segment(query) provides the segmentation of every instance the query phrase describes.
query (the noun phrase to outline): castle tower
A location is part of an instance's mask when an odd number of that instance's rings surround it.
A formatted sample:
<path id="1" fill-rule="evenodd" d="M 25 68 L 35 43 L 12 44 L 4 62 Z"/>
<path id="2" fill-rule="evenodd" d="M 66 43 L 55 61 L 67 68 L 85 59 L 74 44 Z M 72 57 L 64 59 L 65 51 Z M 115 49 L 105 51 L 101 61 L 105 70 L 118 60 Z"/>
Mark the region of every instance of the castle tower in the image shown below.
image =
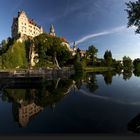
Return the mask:
<path id="1" fill-rule="evenodd" d="M 53 36 L 56 36 L 54 27 L 51 23 L 50 31 L 49 34 Z"/>
<path id="2" fill-rule="evenodd" d="M 73 51 L 76 51 L 77 49 L 76 42 L 74 41 L 73 47 Z"/>

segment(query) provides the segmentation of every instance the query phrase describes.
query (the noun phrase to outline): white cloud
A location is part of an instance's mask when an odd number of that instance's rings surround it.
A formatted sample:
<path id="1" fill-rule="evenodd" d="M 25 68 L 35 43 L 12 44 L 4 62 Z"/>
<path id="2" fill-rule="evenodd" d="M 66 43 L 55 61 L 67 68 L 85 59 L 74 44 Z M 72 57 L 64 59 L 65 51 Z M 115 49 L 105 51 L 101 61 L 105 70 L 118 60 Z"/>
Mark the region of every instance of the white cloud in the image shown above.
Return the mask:
<path id="1" fill-rule="evenodd" d="M 79 44 L 84 42 L 88 40 L 89 39 L 94 38 L 100 36 L 111 34 L 123 31 L 127 30 L 126 26 L 121 26 L 119 27 L 118 27 L 111 29 L 110 30 L 97 33 L 95 33 L 87 35 L 76 41 L 76 44 Z"/>

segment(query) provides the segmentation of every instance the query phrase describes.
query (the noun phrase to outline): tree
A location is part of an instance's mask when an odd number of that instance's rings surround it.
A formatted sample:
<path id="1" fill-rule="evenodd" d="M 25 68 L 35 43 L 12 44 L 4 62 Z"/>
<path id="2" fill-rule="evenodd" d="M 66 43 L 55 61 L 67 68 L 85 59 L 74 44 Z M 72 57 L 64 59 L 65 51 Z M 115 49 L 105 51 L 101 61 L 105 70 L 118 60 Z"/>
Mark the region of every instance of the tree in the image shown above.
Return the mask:
<path id="1" fill-rule="evenodd" d="M 123 59 L 123 66 L 124 70 L 131 70 L 132 68 L 132 61 L 130 57 L 128 57 L 124 56 Z"/>
<path id="2" fill-rule="evenodd" d="M 8 50 L 4 53 L 3 52 L 1 56 L 2 62 L 2 67 L 5 68 L 12 68 L 23 67 L 21 68 L 25 67 L 23 68 L 27 67 L 27 62 L 28 64 L 26 56 L 26 49 L 25 44 L 24 42 L 20 43 L 22 42 L 16 42 L 10 46 Z"/>
<path id="3" fill-rule="evenodd" d="M 1 55 L 7 51 L 10 47 L 11 46 L 14 44 L 14 39 L 13 39 L 9 37 L 8 36 L 7 40 L 2 40 L 1 44 L 1 48 L 2 47 L 0 51 L 0 55 Z"/>
<path id="4" fill-rule="evenodd" d="M 46 54 L 48 50 L 51 46 L 53 42 L 52 38 L 48 35 L 44 33 L 34 38 L 35 50 L 36 53 L 37 51 L 39 61 L 38 66 L 40 67 L 44 67 L 46 64 Z"/>
<path id="5" fill-rule="evenodd" d="M 66 46 L 62 46 L 62 44 L 59 48 L 59 50 L 57 52 L 57 59 L 59 63 L 60 66 L 63 66 L 67 64 L 68 60 L 72 58 L 72 54 L 71 53 Z"/>
<path id="6" fill-rule="evenodd" d="M 107 66 L 111 66 L 112 64 L 112 55 L 111 51 L 106 50 L 104 56 L 105 63 Z"/>
<path id="7" fill-rule="evenodd" d="M 49 49 L 48 48 L 48 53 L 52 56 L 54 64 L 55 63 L 56 64 L 58 69 L 62 69 L 60 67 L 60 62 L 63 66 L 64 62 L 65 64 L 66 62 L 71 56 L 71 54 L 67 47 L 68 46 L 62 45 L 62 40 L 58 37 L 53 37 L 53 41 Z"/>
<path id="8" fill-rule="evenodd" d="M 128 27 L 132 26 L 136 26 L 137 28 L 135 32 L 138 33 L 140 33 L 140 0 L 139 0 L 135 2 L 128 1 L 130 2 L 126 3 L 127 7 L 128 8 L 124 11 L 126 11 L 128 15 Z"/>
<path id="9" fill-rule="evenodd" d="M 64 39 L 58 38 L 60 37 L 51 36 L 48 34 L 44 33 L 38 36 L 34 39 L 36 51 L 38 54 L 39 60 L 39 64 L 37 64 L 41 67 L 46 66 L 49 59 L 49 61 L 50 61 L 60 69 L 60 66 L 63 66 L 68 60 L 69 58 L 70 60 L 71 54 L 67 46 L 63 45 L 62 43 Z"/>
<path id="10" fill-rule="evenodd" d="M 135 70 L 139 70 L 140 72 L 140 59 L 138 58 L 133 61 L 133 65 Z"/>
<path id="11" fill-rule="evenodd" d="M 90 61 L 91 59 L 92 65 L 93 65 L 96 59 L 98 50 L 94 45 L 90 45 L 92 46 L 89 46 L 87 52 L 87 56 L 90 57 Z"/>
<path id="12" fill-rule="evenodd" d="M 80 62 L 81 61 L 81 57 L 80 52 L 81 50 L 78 48 L 76 52 L 76 54 L 74 58 L 74 62 Z"/>

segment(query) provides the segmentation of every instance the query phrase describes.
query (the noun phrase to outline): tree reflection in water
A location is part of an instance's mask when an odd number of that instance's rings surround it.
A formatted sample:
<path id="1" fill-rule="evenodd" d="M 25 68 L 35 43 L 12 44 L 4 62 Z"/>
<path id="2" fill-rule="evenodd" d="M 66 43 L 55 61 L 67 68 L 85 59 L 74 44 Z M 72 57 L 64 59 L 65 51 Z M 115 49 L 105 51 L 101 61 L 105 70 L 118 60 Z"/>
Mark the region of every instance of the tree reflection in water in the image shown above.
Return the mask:
<path id="1" fill-rule="evenodd" d="M 87 89 L 89 89 L 90 92 L 94 93 L 98 88 L 97 80 L 96 79 L 96 74 L 94 73 L 85 73 L 81 74 L 78 74 L 73 76 L 72 78 L 74 79 L 76 87 L 78 88 L 76 89 L 80 89 L 82 85 L 85 85 Z"/>
<path id="2" fill-rule="evenodd" d="M 92 73 L 90 73 L 88 74 L 87 75 L 88 78 L 86 82 L 87 84 L 87 86 L 86 86 L 89 90 L 90 92 L 94 93 L 98 88 L 97 80 L 96 79 L 96 75 Z"/>
<path id="3" fill-rule="evenodd" d="M 19 85 L 19 89 L 15 89 L 12 85 L 12 88 L 8 87 L 9 88 L 4 89 L 2 96 L 2 100 L 8 102 L 12 102 L 12 110 L 14 118 L 15 121 L 18 122 L 21 127 L 26 127 L 31 119 L 32 118 L 38 113 L 44 109 L 45 107 L 50 106 L 54 112 L 55 104 L 58 102 L 63 99 L 63 97 L 70 93 L 70 92 L 73 87 L 74 82 L 70 79 L 66 80 L 62 80 L 59 78 L 60 79 L 52 80 L 47 80 L 43 82 L 41 87 L 40 88 L 28 89 L 30 88 L 24 89 L 20 89 L 20 87 Z M 24 84 L 26 84 L 25 82 Z"/>
<path id="4" fill-rule="evenodd" d="M 106 84 L 107 85 L 111 85 L 112 83 L 112 79 L 114 75 L 115 77 L 116 73 L 115 71 L 107 71 L 102 74 L 104 78 L 104 80 Z"/>
<path id="5" fill-rule="evenodd" d="M 49 107 L 54 111 L 56 104 L 61 101 L 64 97 L 70 93 L 71 91 L 78 90 L 84 87 L 91 92 L 89 92 L 89 94 L 93 94 L 97 93 L 95 92 L 99 87 L 97 79 L 97 74 L 103 75 L 106 85 L 111 85 L 113 81 L 112 82 L 113 77 L 117 74 L 115 71 L 106 71 L 108 72 L 98 73 L 82 73 L 74 75 L 71 77 L 67 79 L 60 79 L 60 78 L 52 80 L 47 80 L 41 81 L 35 84 L 30 81 L 31 83 L 26 82 L 28 81 L 21 81 L 23 82 L 19 83 L 16 81 L 14 81 L 14 84 L 7 84 L 9 81 L 9 83 L 13 83 L 9 80 L 2 83 L 4 86 L 6 82 L 6 87 L 4 88 L 3 86 L 3 89 L 1 93 L 1 99 L 6 102 L 12 103 L 12 110 L 15 122 L 16 121 L 22 127 L 26 127 L 30 121 L 35 115 L 44 110 L 44 108 Z M 132 72 L 125 72 L 127 71 L 123 72 L 123 78 L 124 80 L 128 79 L 132 76 Z M 134 128 L 135 125 L 132 125 L 136 122 L 134 121 L 130 123 L 129 124 L 129 129 Z M 138 71 L 134 71 L 135 76 L 139 76 L 140 74 Z M 140 124 L 140 120 L 138 123 Z M 1 85 L 1 80 L 0 83 Z"/>
<path id="6" fill-rule="evenodd" d="M 124 71 L 123 74 L 123 79 L 125 80 L 129 80 L 132 76 L 132 71 Z"/>
<path id="7" fill-rule="evenodd" d="M 140 70 L 135 69 L 133 72 L 135 76 L 140 77 Z"/>

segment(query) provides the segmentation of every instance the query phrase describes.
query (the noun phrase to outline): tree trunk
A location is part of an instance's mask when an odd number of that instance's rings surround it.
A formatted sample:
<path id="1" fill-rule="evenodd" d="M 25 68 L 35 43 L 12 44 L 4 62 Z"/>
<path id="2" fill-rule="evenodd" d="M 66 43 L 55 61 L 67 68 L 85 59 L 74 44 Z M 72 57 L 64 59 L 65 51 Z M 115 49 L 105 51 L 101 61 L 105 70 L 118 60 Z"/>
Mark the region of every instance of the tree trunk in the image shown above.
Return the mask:
<path id="1" fill-rule="evenodd" d="M 58 77 L 57 82 L 55 86 L 55 89 L 57 89 L 59 82 L 61 79 L 59 78 Z"/>
<path id="2" fill-rule="evenodd" d="M 55 52 L 54 58 L 58 69 L 62 69 L 61 68 L 59 65 L 56 55 L 56 54 Z"/>

